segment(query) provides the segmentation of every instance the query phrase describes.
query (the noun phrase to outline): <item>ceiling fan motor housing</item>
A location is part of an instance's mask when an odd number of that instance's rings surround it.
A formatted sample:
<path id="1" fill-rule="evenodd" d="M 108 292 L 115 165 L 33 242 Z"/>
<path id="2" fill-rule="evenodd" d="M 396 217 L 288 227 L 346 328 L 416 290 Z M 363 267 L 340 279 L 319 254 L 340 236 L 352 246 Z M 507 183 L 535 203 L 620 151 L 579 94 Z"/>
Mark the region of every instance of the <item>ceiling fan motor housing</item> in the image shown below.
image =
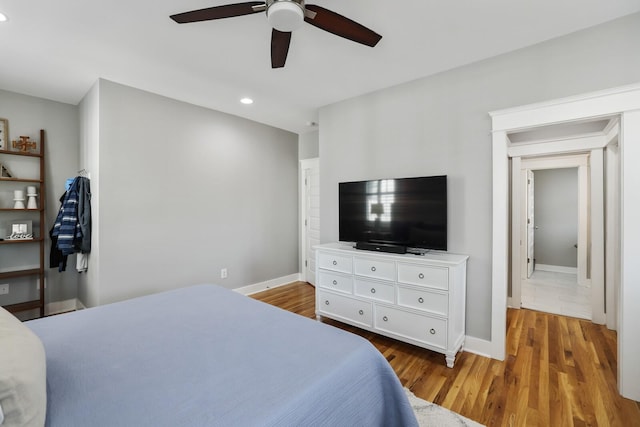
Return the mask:
<path id="1" fill-rule="evenodd" d="M 290 32 L 300 27 L 304 23 L 305 9 L 304 0 L 266 0 L 267 9 L 266 13 L 269 22 L 272 27 L 279 31 L 286 32 Z"/>

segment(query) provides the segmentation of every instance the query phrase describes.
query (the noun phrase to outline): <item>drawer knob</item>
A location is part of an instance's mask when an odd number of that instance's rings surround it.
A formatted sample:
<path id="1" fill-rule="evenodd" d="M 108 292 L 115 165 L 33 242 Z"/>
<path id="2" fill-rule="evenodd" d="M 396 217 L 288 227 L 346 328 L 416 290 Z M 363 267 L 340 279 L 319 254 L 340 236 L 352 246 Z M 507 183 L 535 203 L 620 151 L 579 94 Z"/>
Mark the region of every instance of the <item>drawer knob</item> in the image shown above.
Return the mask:
<path id="1" fill-rule="evenodd" d="M 436 333 L 435 329 L 431 328 L 429 332 L 430 332 L 430 334 L 434 335 Z"/>
<path id="2" fill-rule="evenodd" d="M 388 321 L 388 317 L 387 316 L 383 316 L 383 321 L 387 322 Z"/>
<path id="3" fill-rule="evenodd" d="M 363 310 L 359 310 L 359 314 L 362 315 L 364 314 L 364 311 Z"/>
<path id="4" fill-rule="evenodd" d="M 372 272 L 375 272 L 376 271 L 376 267 L 374 266 L 372 266 L 371 269 Z"/>
<path id="5" fill-rule="evenodd" d="M 418 300 L 419 303 L 424 303 L 424 300 L 421 296 Z"/>
<path id="6" fill-rule="evenodd" d="M 331 263 L 335 266 L 337 265 L 337 261 L 335 260 Z"/>
<path id="7" fill-rule="evenodd" d="M 333 282 L 333 285 L 337 285 L 337 280 L 333 280 L 332 284 Z"/>
<path id="8" fill-rule="evenodd" d="M 424 279 L 424 275 L 423 273 L 419 273 L 418 277 L 420 278 L 418 279 Z"/>
<path id="9" fill-rule="evenodd" d="M 371 288 L 371 291 L 369 291 L 373 294 L 377 293 L 376 292 L 376 289 L 375 288 Z"/>
<path id="10" fill-rule="evenodd" d="M 325 300 L 325 305 L 329 305 L 330 304 L 328 300 Z"/>

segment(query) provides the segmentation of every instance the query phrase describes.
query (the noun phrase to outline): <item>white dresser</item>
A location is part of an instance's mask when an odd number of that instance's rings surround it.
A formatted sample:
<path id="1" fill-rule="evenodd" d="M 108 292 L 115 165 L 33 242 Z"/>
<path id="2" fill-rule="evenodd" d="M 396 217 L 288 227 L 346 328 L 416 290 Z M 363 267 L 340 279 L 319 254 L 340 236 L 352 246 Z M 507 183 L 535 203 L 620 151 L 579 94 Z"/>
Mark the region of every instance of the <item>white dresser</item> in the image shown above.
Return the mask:
<path id="1" fill-rule="evenodd" d="M 461 350 L 464 343 L 465 333 L 466 264 L 469 256 L 435 252 L 424 255 L 382 253 L 370 251 L 357 250 L 348 245 L 337 243 L 316 246 L 316 314 L 318 318 L 326 317 L 422 347 L 445 354 L 447 367 L 453 368 L 456 353 Z"/>

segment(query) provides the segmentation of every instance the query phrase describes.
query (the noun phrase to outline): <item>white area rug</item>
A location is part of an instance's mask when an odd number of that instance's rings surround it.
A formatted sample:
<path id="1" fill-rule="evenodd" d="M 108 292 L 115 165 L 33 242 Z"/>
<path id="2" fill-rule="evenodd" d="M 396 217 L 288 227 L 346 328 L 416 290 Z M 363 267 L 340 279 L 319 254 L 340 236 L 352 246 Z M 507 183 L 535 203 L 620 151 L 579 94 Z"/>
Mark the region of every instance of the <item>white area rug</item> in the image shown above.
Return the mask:
<path id="1" fill-rule="evenodd" d="M 482 427 L 482 425 L 461 415 L 435 404 L 416 397 L 409 389 L 404 388 L 410 403 L 416 415 L 418 422 L 421 427 L 470 427 Z"/>

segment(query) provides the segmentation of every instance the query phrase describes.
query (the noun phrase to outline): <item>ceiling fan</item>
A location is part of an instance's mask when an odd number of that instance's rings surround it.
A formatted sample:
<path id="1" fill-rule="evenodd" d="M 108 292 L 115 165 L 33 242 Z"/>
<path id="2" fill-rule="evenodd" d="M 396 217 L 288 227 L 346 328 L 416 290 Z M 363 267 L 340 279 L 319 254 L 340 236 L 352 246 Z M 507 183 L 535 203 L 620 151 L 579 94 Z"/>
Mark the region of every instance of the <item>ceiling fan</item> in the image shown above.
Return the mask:
<path id="1" fill-rule="evenodd" d="M 272 69 L 284 67 L 288 53 L 291 37 L 291 32 L 300 27 L 304 21 L 321 29 L 347 39 L 373 48 L 380 40 L 382 36 L 358 23 L 328 9 L 315 5 L 306 5 L 304 0 L 266 0 L 231 4 L 207 8 L 171 15 L 171 19 L 180 24 L 227 18 L 257 13 L 265 11 L 269 22 L 272 27 L 271 50 Z"/>

